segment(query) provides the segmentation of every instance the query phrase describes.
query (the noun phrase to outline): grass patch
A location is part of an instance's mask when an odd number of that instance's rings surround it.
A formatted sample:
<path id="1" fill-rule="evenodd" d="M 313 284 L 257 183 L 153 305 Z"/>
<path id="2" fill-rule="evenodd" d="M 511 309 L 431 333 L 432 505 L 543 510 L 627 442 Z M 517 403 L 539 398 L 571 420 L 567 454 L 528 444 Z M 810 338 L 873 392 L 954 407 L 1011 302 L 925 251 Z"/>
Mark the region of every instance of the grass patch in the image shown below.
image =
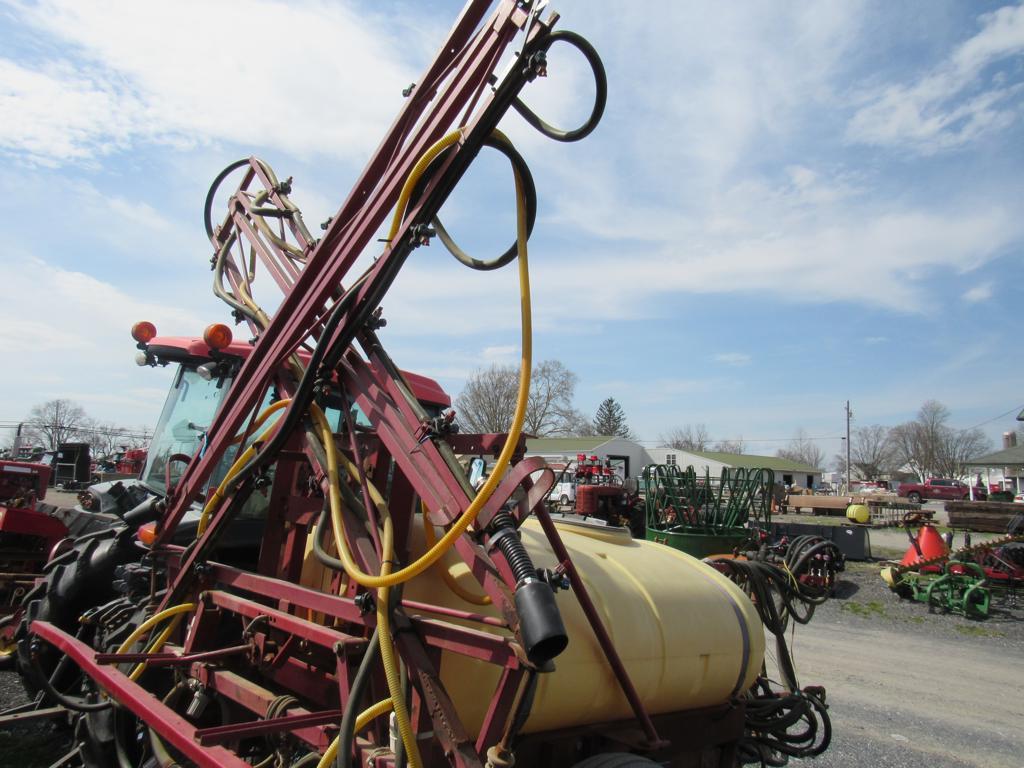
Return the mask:
<path id="1" fill-rule="evenodd" d="M 957 632 L 972 637 L 1005 637 L 1004 633 L 1000 632 L 980 626 L 968 625 L 958 625 L 954 627 Z"/>
<path id="2" fill-rule="evenodd" d="M 869 618 L 873 616 L 886 616 L 887 612 L 883 604 L 877 601 L 872 601 L 865 603 L 850 600 L 842 604 L 841 610 L 856 615 Z"/>

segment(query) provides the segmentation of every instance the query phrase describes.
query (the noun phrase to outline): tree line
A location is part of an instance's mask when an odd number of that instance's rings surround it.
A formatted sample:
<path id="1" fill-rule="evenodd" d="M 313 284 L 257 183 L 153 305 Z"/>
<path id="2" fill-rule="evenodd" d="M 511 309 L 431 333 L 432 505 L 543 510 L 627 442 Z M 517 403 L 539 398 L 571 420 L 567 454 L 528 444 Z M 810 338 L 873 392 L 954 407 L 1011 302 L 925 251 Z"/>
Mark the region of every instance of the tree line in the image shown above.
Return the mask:
<path id="1" fill-rule="evenodd" d="M 915 419 L 896 426 L 871 425 L 856 428 L 851 431 L 850 450 L 851 474 L 860 480 L 876 480 L 901 472 L 909 472 L 922 481 L 930 477 L 959 478 L 968 474 L 967 462 L 991 451 L 991 442 L 980 428 L 957 429 L 949 425 L 950 410 L 937 400 L 928 400 L 920 408 Z M 846 472 L 846 455 L 839 455 L 837 461 L 840 471 Z"/>
<path id="2" fill-rule="evenodd" d="M 61 444 L 79 442 L 89 444 L 91 453 L 97 457 L 108 456 L 124 448 L 144 447 L 148 442 L 149 436 L 146 431 L 132 430 L 90 417 L 81 405 L 67 399 L 55 399 L 33 406 L 21 424 L 21 445 L 31 447 L 41 447 L 45 450 L 56 450 Z M 11 426 L 7 442 L 8 447 L 12 446 L 17 425 Z"/>
<path id="3" fill-rule="evenodd" d="M 850 446 L 851 474 L 859 480 L 875 480 L 901 473 L 910 473 L 923 480 L 929 477 L 962 477 L 967 473 L 966 461 L 988 452 L 991 443 L 979 428 L 960 430 L 949 426 L 950 409 L 933 399 L 924 403 L 913 420 L 894 426 L 872 425 L 852 429 Z M 634 438 L 621 405 L 612 396 L 605 399 L 591 418 L 573 405 L 578 376 L 556 360 L 546 360 L 533 367 L 524 430 L 535 437 L 582 437 L 604 435 Z M 454 403 L 461 425 L 469 432 L 506 432 L 511 424 L 518 392 L 518 367 L 495 364 L 472 373 Z M 741 454 L 747 450 L 743 437 L 713 440 L 705 423 L 677 426 L 658 435 L 662 445 L 686 451 L 710 451 Z M 828 460 L 818 441 L 800 428 L 786 446 L 777 450 L 776 455 L 813 468 L 824 469 Z M 846 473 L 845 452 L 832 460 L 840 472 Z"/>
<path id="4" fill-rule="evenodd" d="M 534 366 L 531 371 L 530 391 L 523 427 L 525 432 L 535 437 L 573 437 L 606 436 L 633 437 L 624 409 L 613 397 L 605 398 L 591 418 L 574 406 L 574 399 L 578 376 L 556 360 L 546 360 Z M 493 364 L 487 368 L 474 371 L 454 403 L 460 425 L 469 432 L 490 433 L 506 433 L 511 425 L 517 400 L 519 373 L 517 366 Z"/>

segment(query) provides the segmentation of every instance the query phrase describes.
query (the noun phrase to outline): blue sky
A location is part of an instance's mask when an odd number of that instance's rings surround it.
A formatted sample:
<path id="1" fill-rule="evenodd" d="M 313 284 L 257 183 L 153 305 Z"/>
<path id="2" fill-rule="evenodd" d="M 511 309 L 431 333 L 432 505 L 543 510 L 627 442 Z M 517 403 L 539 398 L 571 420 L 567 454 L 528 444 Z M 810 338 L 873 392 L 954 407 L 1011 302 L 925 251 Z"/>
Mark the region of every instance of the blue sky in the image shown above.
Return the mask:
<path id="1" fill-rule="evenodd" d="M 856 424 L 904 422 L 929 397 L 945 402 L 959 428 L 983 422 L 993 438 L 1016 423 L 992 417 L 1024 404 L 1020 300 L 1024 242 L 1024 6 L 998 3 L 608 3 L 569 0 L 553 3 L 565 27 L 582 33 L 599 49 L 609 74 L 609 100 L 604 122 L 590 138 L 570 146 L 547 141 L 511 113 L 502 125 L 531 164 L 541 205 L 531 249 L 538 359 L 558 358 L 580 376 L 576 405 L 590 414 L 605 396 L 619 399 L 637 435 L 652 442 L 673 426 L 704 422 L 713 438 L 744 438 L 750 453 L 772 453 L 802 427 L 830 456 L 839 450 L 845 399 L 852 401 Z M 196 334 L 228 313 L 212 296 L 201 210 L 209 180 L 228 162 L 255 153 L 295 181 L 293 197 L 313 224 L 333 213 L 400 105 L 402 88 L 419 77 L 461 5 L 443 2 L 23 3 L 0 0 L 0 215 L 2 223 L 0 337 L 7 373 L 0 387 L 0 421 L 23 417 L 34 403 L 61 396 L 79 401 L 91 415 L 128 426 L 154 424 L 169 374 L 135 367 L 128 329 L 138 319 L 152 319 L 163 334 Z M 464 269 L 437 246 L 418 251 L 385 301 L 385 341 L 402 367 L 435 376 L 454 395 L 476 366 L 517 359 L 518 323 L 514 269 L 486 275 Z M 450 229 L 473 252 L 492 253 L 512 240 L 513 214 L 509 173 L 496 159 L 483 157 L 443 212 Z M 572 123 L 588 110 L 591 87 L 581 61 L 554 52 L 548 77 L 525 95 L 551 122 Z"/>

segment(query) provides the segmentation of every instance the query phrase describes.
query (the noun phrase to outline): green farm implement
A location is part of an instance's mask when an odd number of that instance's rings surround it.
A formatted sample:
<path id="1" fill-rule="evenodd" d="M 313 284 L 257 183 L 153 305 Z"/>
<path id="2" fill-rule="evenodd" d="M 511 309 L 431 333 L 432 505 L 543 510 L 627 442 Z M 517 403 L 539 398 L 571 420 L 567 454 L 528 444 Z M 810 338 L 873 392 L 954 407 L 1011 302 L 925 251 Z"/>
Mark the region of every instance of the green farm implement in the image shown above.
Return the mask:
<path id="1" fill-rule="evenodd" d="M 692 466 L 682 469 L 675 465 L 648 465 L 641 475 L 646 512 L 646 538 L 700 557 L 731 552 L 749 538 L 750 530 L 746 524 L 752 519 L 770 525 L 770 506 L 774 475 L 770 469 L 723 469 L 720 476 L 712 477 L 709 470 L 699 475 Z"/>

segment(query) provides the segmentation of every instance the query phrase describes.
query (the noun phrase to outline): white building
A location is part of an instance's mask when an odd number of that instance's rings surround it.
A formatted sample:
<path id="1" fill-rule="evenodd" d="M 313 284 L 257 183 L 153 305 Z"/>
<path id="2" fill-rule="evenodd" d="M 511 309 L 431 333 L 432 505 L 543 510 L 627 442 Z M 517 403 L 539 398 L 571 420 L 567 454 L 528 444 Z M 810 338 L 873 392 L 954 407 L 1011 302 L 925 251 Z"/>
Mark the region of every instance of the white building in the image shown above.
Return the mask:
<path id="1" fill-rule="evenodd" d="M 526 441 L 526 456 L 541 456 L 552 466 L 560 467 L 576 459 L 578 455 L 597 456 L 602 463 L 609 460 L 617 475 L 624 479 L 638 477 L 645 465 L 652 463 L 652 459 L 645 448 L 638 443 L 624 438 L 611 436 L 597 436 L 582 438 L 533 438 Z"/>
<path id="2" fill-rule="evenodd" d="M 675 464 L 681 467 L 692 466 L 701 475 L 707 470 L 711 476 L 719 476 L 723 468 L 744 468 L 748 469 L 767 468 L 773 471 L 776 481 L 785 485 L 813 489 L 822 483 L 822 470 L 780 457 L 708 451 L 686 451 L 669 447 L 646 449 L 653 463 L 664 464 Z"/>
<path id="3" fill-rule="evenodd" d="M 596 456 L 603 462 L 608 459 L 621 478 L 638 478 L 644 467 L 650 464 L 675 464 L 684 468 L 691 465 L 702 475 L 706 468 L 712 476 L 719 477 L 723 468 L 768 468 L 774 472 L 776 481 L 788 486 L 815 488 L 822 482 L 822 470 L 778 457 L 705 451 L 686 451 L 669 447 L 647 448 L 634 441 L 619 437 L 598 436 L 583 438 L 528 438 L 526 456 L 541 456 L 552 466 L 559 468 L 576 459 L 577 455 Z"/>

